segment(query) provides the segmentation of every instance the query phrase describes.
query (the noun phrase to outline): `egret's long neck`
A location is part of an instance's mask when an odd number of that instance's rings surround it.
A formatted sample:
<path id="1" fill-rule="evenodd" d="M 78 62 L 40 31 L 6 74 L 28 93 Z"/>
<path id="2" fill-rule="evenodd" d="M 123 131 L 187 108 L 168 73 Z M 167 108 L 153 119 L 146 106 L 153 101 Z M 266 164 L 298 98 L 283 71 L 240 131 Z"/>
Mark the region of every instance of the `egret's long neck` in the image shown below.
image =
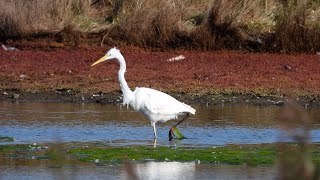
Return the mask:
<path id="1" fill-rule="evenodd" d="M 120 68 L 118 72 L 118 79 L 120 84 L 121 90 L 123 94 L 123 98 L 124 104 L 129 104 L 133 97 L 133 93 L 128 86 L 128 85 L 124 77 L 124 75 L 126 71 L 126 64 L 123 56 L 121 55 L 116 59 L 118 59 L 120 66 Z"/>

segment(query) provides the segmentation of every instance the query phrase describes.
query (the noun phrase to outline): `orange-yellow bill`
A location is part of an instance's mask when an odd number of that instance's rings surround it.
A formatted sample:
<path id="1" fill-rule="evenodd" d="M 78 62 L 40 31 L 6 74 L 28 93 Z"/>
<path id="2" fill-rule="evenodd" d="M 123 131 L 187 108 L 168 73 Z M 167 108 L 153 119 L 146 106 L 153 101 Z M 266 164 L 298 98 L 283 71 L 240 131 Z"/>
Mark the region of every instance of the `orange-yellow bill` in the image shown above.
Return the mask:
<path id="1" fill-rule="evenodd" d="M 107 59 L 108 55 L 106 55 L 104 56 L 92 64 L 91 66 L 93 66 L 102 62 Z"/>

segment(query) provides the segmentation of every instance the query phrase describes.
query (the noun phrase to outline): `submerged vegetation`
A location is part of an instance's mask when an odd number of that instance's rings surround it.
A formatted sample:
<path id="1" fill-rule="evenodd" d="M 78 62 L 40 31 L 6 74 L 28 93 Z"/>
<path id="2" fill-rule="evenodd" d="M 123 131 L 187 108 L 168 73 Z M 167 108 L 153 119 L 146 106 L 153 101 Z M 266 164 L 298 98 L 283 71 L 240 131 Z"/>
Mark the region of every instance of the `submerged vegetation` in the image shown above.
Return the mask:
<path id="1" fill-rule="evenodd" d="M 18 0 L 0 1 L 0 41 L 5 42 L 11 39 L 38 37 L 43 37 L 69 45 L 76 46 L 80 43 L 115 45 L 120 43 L 149 48 L 185 48 L 208 49 L 245 49 L 255 51 L 290 52 L 314 52 L 320 50 L 320 2 L 316 0 L 237 0 L 233 1 L 221 0 L 161 0 L 157 1 L 149 0 L 34 0 L 22 1 Z"/>
<path id="2" fill-rule="evenodd" d="M 76 159 L 85 162 L 89 162 L 97 164 L 122 163 L 127 161 L 144 162 L 152 161 L 163 162 L 169 162 L 173 161 L 182 162 L 208 163 L 221 164 L 240 165 L 244 164 L 256 166 L 257 165 L 271 165 L 275 163 L 284 156 L 280 150 L 278 144 L 248 145 L 230 145 L 222 147 L 195 148 L 183 147 L 159 147 L 155 148 L 150 146 L 111 147 L 101 146 L 102 145 L 95 146 L 94 144 L 82 147 L 69 147 L 59 144 L 53 144 L 48 147 L 39 145 L 0 145 L 0 157 L 2 158 L 7 157 L 23 159 L 46 160 L 54 160 L 58 159 L 62 160 L 71 159 Z M 313 144 L 308 152 L 313 162 L 320 163 L 320 152 L 319 145 Z M 298 151 L 300 147 L 295 144 L 286 144 L 287 148 L 292 152 Z M 291 156 L 288 153 L 286 157 Z"/>
<path id="3" fill-rule="evenodd" d="M 76 149 L 70 150 L 70 153 L 82 161 L 94 162 L 98 160 L 103 163 L 118 162 L 123 162 L 127 160 L 132 161 L 168 161 L 191 162 L 201 162 L 219 164 L 232 164 L 236 165 L 245 164 L 255 165 L 262 164 L 273 164 L 276 154 L 276 149 L 271 147 L 262 147 L 258 148 L 254 147 L 243 147 L 239 146 L 233 147 L 227 147 L 205 148 L 204 149 L 184 148 L 158 147 L 158 148 L 138 146 L 136 147 L 105 148 L 92 148 Z"/>

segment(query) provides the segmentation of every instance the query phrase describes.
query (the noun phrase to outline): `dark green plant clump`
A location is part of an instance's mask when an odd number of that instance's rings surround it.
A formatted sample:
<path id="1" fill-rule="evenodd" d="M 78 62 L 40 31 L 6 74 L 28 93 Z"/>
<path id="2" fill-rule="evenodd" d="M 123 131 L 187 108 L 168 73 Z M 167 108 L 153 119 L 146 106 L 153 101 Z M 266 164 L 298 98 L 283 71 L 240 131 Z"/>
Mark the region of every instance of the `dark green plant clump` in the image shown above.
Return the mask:
<path id="1" fill-rule="evenodd" d="M 0 136 L 0 142 L 13 142 L 14 140 L 14 138 L 6 136 Z"/>

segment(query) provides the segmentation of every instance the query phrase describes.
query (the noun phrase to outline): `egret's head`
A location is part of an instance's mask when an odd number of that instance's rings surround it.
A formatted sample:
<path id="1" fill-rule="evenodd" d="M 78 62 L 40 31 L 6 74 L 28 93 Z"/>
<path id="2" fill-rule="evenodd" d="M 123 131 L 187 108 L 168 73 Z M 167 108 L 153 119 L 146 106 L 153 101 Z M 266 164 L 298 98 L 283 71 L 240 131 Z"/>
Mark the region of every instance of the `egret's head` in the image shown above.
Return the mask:
<path id="1" fill-rule="evenodd" d="M 120 56 L 121 56 L 120 50 L 119 50 L 115 47 L 113 48 L 112 48 L 101 58 L 92 64 L 91 66 L 93 66 L 102 62 L 108 60 L 112 59 L 117 58 Z"/>

